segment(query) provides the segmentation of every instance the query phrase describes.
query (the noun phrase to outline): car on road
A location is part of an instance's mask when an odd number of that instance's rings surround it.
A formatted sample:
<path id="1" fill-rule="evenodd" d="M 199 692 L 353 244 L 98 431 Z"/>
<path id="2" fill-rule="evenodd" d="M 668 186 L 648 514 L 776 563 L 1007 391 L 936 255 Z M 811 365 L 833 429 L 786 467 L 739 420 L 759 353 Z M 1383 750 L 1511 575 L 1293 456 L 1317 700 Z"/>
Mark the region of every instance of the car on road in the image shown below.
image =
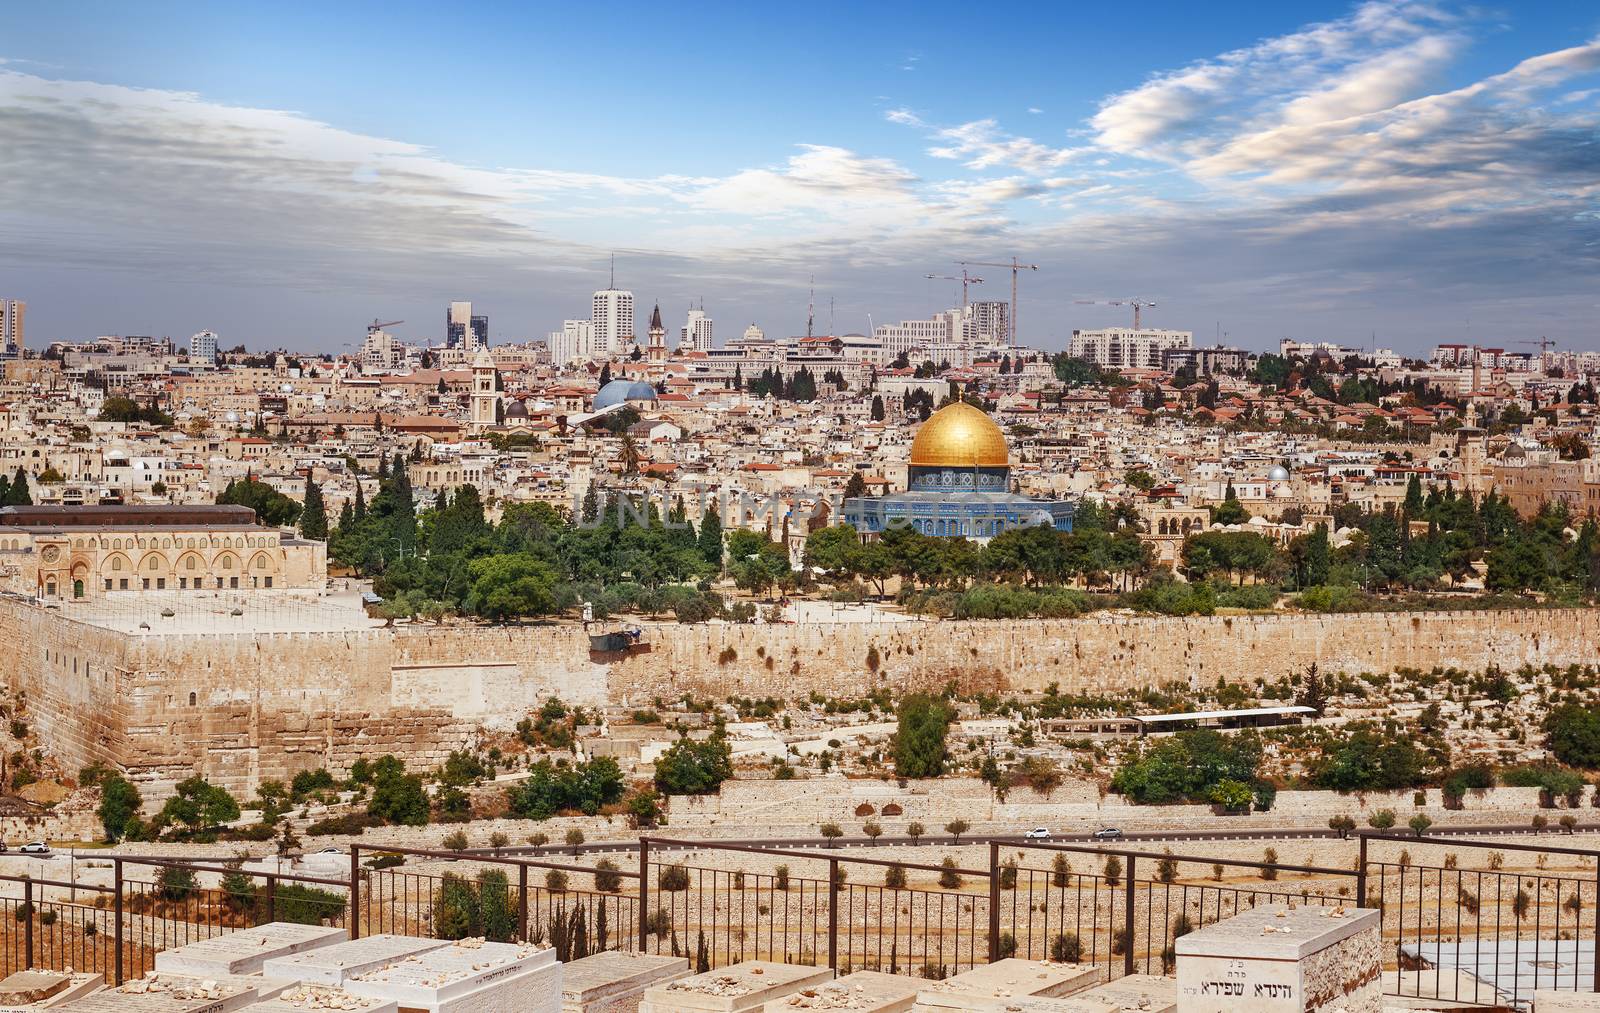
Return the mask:
<path id="1" fill-rule="evenodd" d="M 48 844 L 44 842 L 31 842 L 20 847 L 20 852 L 24 854 L 49 854 L 51 850 Z"/>
<path id="2" fill-rule="evenodd" d="M 1119 828 L 1113 827 L 1106 827 L 1098 830 L 1093 833 L 1093 838 L 1097 840 L 1109 840 L 1121 838 L 1123 834 Z"/>
<path id="3" fill-rule="evenodd" d="M 1025 839 L 1039 839 L 1043 840 L 1051 837 L 1050 831 L 1045 827 L 1036 827 L 1025 834 Z"/>

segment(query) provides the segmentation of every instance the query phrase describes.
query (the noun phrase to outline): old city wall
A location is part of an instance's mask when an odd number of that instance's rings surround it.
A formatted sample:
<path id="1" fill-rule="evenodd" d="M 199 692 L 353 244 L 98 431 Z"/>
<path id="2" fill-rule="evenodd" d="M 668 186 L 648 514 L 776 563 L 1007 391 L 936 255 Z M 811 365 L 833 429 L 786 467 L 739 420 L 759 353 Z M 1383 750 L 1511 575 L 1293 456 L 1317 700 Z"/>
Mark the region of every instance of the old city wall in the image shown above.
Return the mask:
<path id="1" fill-rule="evenodd" d="M 483 728 L 506 730 L 549 694 L 581 704 L 641 704 L 657 696 L 847 696 L 879 688 L 937 687 L 953 680 L 966 688 L 1014 691 L 1039 690 L 1054 682 L 1068 692 L 1106 692 L 1176 680 L 1193 685 L 1279 676 L 1316 661 L 1327 670 L 1372 671 L 1404 667 L 1593 663 L 1600 658 L 1600 611 L 1548 610 L 1161 619 L 1108 616 L 1059 621 L 849 623 L 760 626 L 658 624 L 647 629 L 648 652 L 592 659 L 584 629 L 567 623 L 517 627 L 427 626 L 316 633 L 184 634 L 120 633 L 75 621 L 58 612 L 0 599 L 0 660 L 10 689 L 27 693 L 27 713 L 42 743 L 70 771 L 95 759 L 118 763 L 145 779 L 150 797 L 194 771 L 248 794 L 257 783 L 320 765 L 342 770 L 357 758 L 393 753 L 418 766 L 433 766 L 451 749 L 470 745 Z"/>
<path id="2" fill-rule="evenodd" d="M 649 628 L 650 651 L 610 664 L 608 683 L 611 698 L 629 703 L 690 692 L 720 698 L 729 695 L 796 697 L 814 691 L 833 696 L 861 694 L 875 688 L 933 688 L 952 680 L 965 689 L 1029 691 L 1057 683 L 1064 693 L 1112 692 L 1175 681 L 1195 687 L 1281 676 L 1315 662 L 1328 671 L 1367 672 L 1409 667 L 1455 666 L 1474 670 L 1495 665 L 1596 663 L 1600 658 L 1600 610 L 1504 610 L 1492 611 L 1160 618 L 1097 615 L 1080 619 L 1040 621 L 849 623 L 763 626 L 663 625 Z"/>

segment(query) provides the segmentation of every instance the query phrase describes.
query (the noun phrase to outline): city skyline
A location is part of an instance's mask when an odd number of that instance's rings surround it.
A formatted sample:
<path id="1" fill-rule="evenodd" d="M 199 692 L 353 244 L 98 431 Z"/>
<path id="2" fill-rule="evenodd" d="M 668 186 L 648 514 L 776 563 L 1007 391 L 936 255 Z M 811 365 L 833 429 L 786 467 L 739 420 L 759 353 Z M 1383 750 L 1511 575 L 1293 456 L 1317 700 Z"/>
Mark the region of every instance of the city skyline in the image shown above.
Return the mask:
<path id="1" fill-rule="evenodd" d="M 373 317 L 409 321 L 399 337 L 439 341 L 439 304 L 468 299 L 488 312 L 494 342 L 537 339 L 584 313 L 617 253 L 617 285 L 677 323 L 702 297 L 724 341 L 753 320 L 771 335 L 803 334 L 814 283 L 817 331 L 859 332 L 960 304 L 959 286 L 923 277 L 959 273 L 958 261 L 1021 259 L 1041 265 L 1021 279 L 1020 343 L 1063 349 L 1073 329 L 1127 324 L 1128 312 L 1079 300 L 1152 299 L 1145 323 L 1265 350 L 1285 336 L 1424 351 L 1441 340 L 1498 344 L 1548 335 L 1564 347 L 1600 348 L 1594 290 L 1600 14 L 1580 2 L 1486 11 L 1463 4 L 1240 5 L 1201 24 L 1174 4 L 1126 12 L 1030 12 L 967 32 L 955 7 L 714 17 L 625 8 L 627 73 L 575 75 L 587 25 L 577 16 L 474 6 L 387 21 L 356 5 L 330 19 L 292 6 L 270 25 L 236 12 L 175 5 L 151 12 L 85 4 L 71 13 L 18 10 L 0 14 L 0 130 L 7 138 L 4 294 L 27 301 L 29 345 L 117 332 L 186 335 L 212 327 L 226 344 L 341 352 Z M 653 72 L 649 59 L 692 48 L 710 55 L 700 73 Z M 972 299 L 1008 299 L 1008 272 L 982 267 Z M 444 28 L 479 41 L 459 55 L 436 46 Z"/>

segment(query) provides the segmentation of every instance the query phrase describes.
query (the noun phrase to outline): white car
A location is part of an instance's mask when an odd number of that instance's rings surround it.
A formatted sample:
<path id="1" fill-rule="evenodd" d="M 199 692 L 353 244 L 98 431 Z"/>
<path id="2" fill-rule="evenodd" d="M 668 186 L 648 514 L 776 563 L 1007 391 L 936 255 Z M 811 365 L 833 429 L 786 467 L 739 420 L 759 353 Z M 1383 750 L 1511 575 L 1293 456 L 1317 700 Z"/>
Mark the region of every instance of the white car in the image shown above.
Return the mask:
<path id="1" fill-rule="evenodd" d="M 1118 828 L 1112 827 L 1108 827 L 1094 831 L 1093 838 L 1099 840 L 1107 840 L 1120 838 L 1123 836 L 1122 831 Z"/>
<path id="2" fill-rule="evenodd" d="M 1025 838 L 1033 840 L 1048 840 L 1051 836 L 1050 831 L 1045 827 L 1036 827 L 1026 833 Z"/>
<path id="3" fill-rule="evenodd" d="M 33 842 L 22 845 L 19 851 L 25 854 L 49 854 L 51 850 L 48 844 L 44 842 Z"/>

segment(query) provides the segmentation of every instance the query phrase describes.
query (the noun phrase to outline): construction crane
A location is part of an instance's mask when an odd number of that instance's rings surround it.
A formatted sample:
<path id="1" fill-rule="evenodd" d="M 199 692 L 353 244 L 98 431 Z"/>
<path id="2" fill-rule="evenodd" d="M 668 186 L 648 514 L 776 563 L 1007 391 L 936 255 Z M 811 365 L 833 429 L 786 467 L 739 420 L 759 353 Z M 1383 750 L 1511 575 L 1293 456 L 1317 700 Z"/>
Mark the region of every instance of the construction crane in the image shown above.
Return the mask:
<path id="1" fill-rule="evenodd" d="M 1541 358 L 1548 353 L 1549 349 L 1557 345 L 1559 343 L 1546 337 L 1542 337 L 1537 340 L 1527 340 L 1517 341 L 1516 344 L 1523 345 L 1535 345 L 1539 347 L 1541 351 Z"/>
<path id="2" fill-rule="evenodd" d="M 1098 305 L 1121 306 L 1127 305 L 1133 308 L 1133 328 L 1136 332 L 1141 329 L 1141 312 L 1143 308 L 1152 307 L 1158 305 L 1153 301 L 1138 299 L 1127 299 L 1125 300 L 1074 300 L 1078 304 L 1091 304 Z"/>
<path id="3" fill-rule="evenodd" d="M 990 266 L 1010 269 L 1012 274 L 1011 297 L 1009 319 L 1009 335 L 1008 344 L 1015 346 L 1017 335 L 1018 289 L 1018 274 L 1020 270 L 1039 270 L 1038 265 L 1020 263 L 1014 256 L 1009 263 L 987 262 L 957 262 L 959 266 Z"/>
<path id="4" fill-rule="evenodd" d="M 949 276 L 941 276 L 933 274 L 927 274 L 923 276 L 930 280 L 939 280 L 958 281 L 962 283 L 962 308 L 964 312 L 968 305 L 968 285 L 973 284 L 982 284 L 984 279 L 969 275 L 967 271 L 963 270 L 963 274 L 959 277 Z"/>
<path id="5" fill-rule="evenodd" d="M 386 322 L 382 322 L 376 318 L 366 329 L 369 335 L 388 327 L 402 324 L 406 321 L 400 320 Z"/>

